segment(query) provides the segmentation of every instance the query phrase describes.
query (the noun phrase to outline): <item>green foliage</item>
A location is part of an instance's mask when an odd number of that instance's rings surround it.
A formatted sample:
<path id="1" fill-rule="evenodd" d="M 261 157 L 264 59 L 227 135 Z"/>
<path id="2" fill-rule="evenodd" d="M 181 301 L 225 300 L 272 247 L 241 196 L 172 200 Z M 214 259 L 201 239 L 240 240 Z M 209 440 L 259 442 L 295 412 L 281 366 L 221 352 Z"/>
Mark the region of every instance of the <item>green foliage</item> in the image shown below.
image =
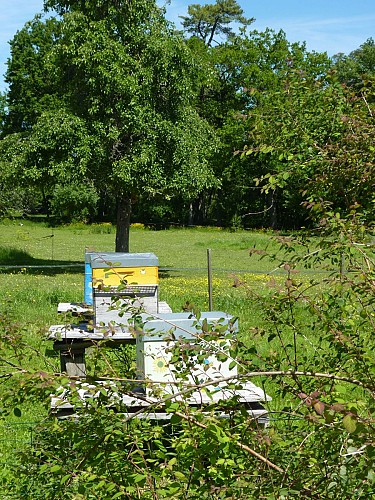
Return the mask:
<path id="1" fill-rule="evenodd" d="M 330 132 L 332 118 L 323 112 L 324 106 L 331 106 L 329 95 L 339 91 L 330 83 L 328 73 L 332 63 L 325 54 L 308 53 L 303 44 L 289 43 L 284 32 L 277 32 L 267 29 L 263 32 L 253 31 L 243 32 L 224 43 L 208 48 L 194 38 L 189 40 L 189 45 L 193 46 L 201 64 L 207 66 L 207 79 L 199 82 L 201 86 L 197 103 L 202 113 L 217 130 L 220 142 L 217 154 L 212 158 L 217 177 L 221 179 L 220 187 L 216 192 L 200 198 L 199 205 L 204 208 L 208 205 L 207 214 L 229 227 L 233 218 L 241 219 L 245 227 L 271 226 L 275 228 L 286 227 L 297 227 L 306 220 L 306 211 L 301 205 L 302 198 L 300 186 L 305 186 L 304 172 L 296 166 L 290 174 L 289 163 L 295 150 L 305 152 L 307 145 L 317 140 L 325 140 Z M 272 189 L 262 191 L 253 180 L 268 174 L 279 183 L 284 176 L 282 189 L 277 190 L 274 182 Z M 246 151 L 242 158 L 233 152 Z M 301 158 L 294 158 L 297 163 Z"/>
<path id="2" fill-rule="evenodd" d="M 366 81 L 375 75 L 375 44 L 373 38 L 369 38 L 357 49 L 351 52 L 349 55 L 339 54 L 333 58 L 334 66 L 340 81 L 358 90 L 361 89 Z"/>
<path id="3" fill-rule="evenodd" d="M 54 189 L 51 205 L 51 213 L 57 221 L 68 222 L 87 221 L 95 215 L 98 196 L 94 187 L 92 186 L 81 184 L 69 184 L 65 186 L 57 185 Z"/>
<path id="4" fill-rule="evenodd" d="M 0 189 L 0 220 L 4 217 L 10 217 L 19 215 L 36 213 L 40 209 L 42 202 L 42 198 L 39 192 L 32 188 L 10 187 L 10 178 L 8 182 L 4 183 L 2 189 Z"/>
<path id="5" fill-rule="evenodd" d="M 308 60 L 311 69 L 302 70 L 289 67 L 281 77 L 284 88 L 265 93 L 254 93 L 259 100 L 259 106 L 249 112 L 248 125 L 250 132 L 250 140 L 243 153 L 243 157 L 254 155 L 267 165 L 268 171 L 257 179 L 257 184 L 263 187 L 264 193 L 274 193 L 286 207 L 288 198 L 307 208 L 315 207 L 311 214 L 316 221 L 319 207 L 323 207 L 323 212 L 329 207 L 347 214 L 356 206 L 361 206 L 367 221 L 373 220 L 373 201 L 370 187 L 373 183 L 372 179 L 374 170 L 371 140 L 373 124 L 373 86 L 370 80 L 360 97 L 338 82 L 334 73 L 322 73 L 324 61 L 312 66 L 316 56 Z"/>
<path id="6" fill-rule="evenodd" d="M 228 37 L 233 34 L 233 30 L 230 26 L 231 23 L 236 22 L 245 25 L 252 23 L 255 19 L 248 19 L 244 17 L 242 9 L 236 0 L 216 0 L 216 4 L 207 4 L 203 5 L 193 4 L 188 7 L 188 16 L 179 16 L 183 19 L 182 24 L 187 32 L 200 39 L 209 47 L 214 42 L 218 43 L 214 36 L 224 35 Z"/>
<path id="7" fill-rule="evenodd" d="M 315 171 L 312 181 L 308 183 L 305 195 L 307 199 L 307 207 L 312 208 L 313 216 L 319 216 L 327 207 L 331 210 L 347 215 L 359 210 L 364 223 L 371 223 L 374 219 L 374 204 L 373 189 L 375 169 L 374 161 L 373 132 L 373 115 L 375 110 L 374 89 L 374 82 L 368 82 L 367 86 L 361 90 L 361 96 L 357 96 L 354 92 L 348 91 L 345 97 L 349 106 L 340 116 L 342 123 L 340 135 L 336 140 L 332 140 L 328 145 L 317 145 L 313 155 L 306 163 L 306 167 Z"/>
<path id="8" fill-rule="evenodd" d="M 21 131 L 30 130 L 42 112 L 53 108 L 57 109 L 61 102 L 58 83 L 55 70 L 51 65 L 50 52 L 59 36 L 61 22 L 54 18 L 44 18 L 40 15 L 36 15 L 34 19 L 25 24 L 23 28 L 15 34 L 14 38 L 10 41 L 11 57 L 8 63 L 8 67 L 5 79 L 9 86 L 9 91 L 6 97 L 7 112 L 3 131 L 3 135 Z"/>
<path id="9" fill-rule="evenodd" d="M 234 224 L 247 227 L 295 228 L 315 223 L 319 204 L 349 213 L 352 205 L 360 205 L 369 222 L 373 216 L 372 186 L 373 168 L 372 148 L 374 43 L 371 38 L 347 56 L 340 54 L 330 60 L 325 53 L 308 53 L 303 43 L 289 43 L 284 32 L 246 30 L 252 20 L 245 19 L 241 8 L 236 0 L 218 0 L 212 4 L 191 6 L 183 21 L 185 33 L 193 35 L 187 40 L 173 30 L 154 0 L 130 2 L 50 0 L 45 2 L 46 9 L 61 15 L 58 19 L 38 15 L 16 34 L 11 43 L 11 56 L 6 77 L 10 90 L 1 102 L 0 186 L 7 204 L 0 200 L 0 211 L 4 214 L 17 210 L 41 210 L 47 214 L 57 186 L 80 183 L 93 185 L 99 197 L 99 214 L 106 213 L 113 221 L 117 209 L 118 245 L 127 246 L 132 212 L 146 223 L 218 224 L 229 228 Z M 232 28 L 234 22 L 242 25 L 237 35 Z"/>

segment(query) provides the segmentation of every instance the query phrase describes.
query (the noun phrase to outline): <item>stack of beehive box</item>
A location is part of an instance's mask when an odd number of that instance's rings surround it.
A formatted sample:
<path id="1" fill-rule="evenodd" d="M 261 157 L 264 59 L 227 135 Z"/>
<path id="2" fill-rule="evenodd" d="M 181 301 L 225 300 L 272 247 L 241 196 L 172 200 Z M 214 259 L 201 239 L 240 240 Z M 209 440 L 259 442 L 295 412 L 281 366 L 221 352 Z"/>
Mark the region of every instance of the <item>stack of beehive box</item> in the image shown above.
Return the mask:
<path id="1" fill-rule="evenodd" d="M 188 403 L 195 406 L 224 402 L 235 395 L 239 402 L 256 418 L 263 418 L 268 415 L 261 403 L 269 399 L 262 389 L 249 382 L 242 384 L 235 378 L 238 374 L 237 362 L 229 356 L 228 343 L 235 339 L 238 328 L 237 321 L 227 313 L 215 311 L 201 313 L 199 320 L 190 313 L 172 313 L 168 305 L 159 301 L 158 258 L 152 253 L 86 252 L 85 259 L 84 304 L 59 304 L 59 311 L 86 312 L 86 322 L 79 325 L 55 325 L 50 328 L 50 339 L 54 340 L 54 348 L 60 352 L 62 370 L 73 376 L 86 377 L 85 350 L 99 340 L 105 340 L 107 345 L 117 345 L 121 343 L 136 343 L 136 360 L 138 383 L 134 396 L 120 395 L 130 412 L 136 408 L 153 406 L 157 394 L 165 393 L 181 398 L 181 388 L 185 385 L 198 386 L 188 393 Z M 173 352 L 178 348 L 185 349 L 188 354 L 188 364 L 176 364 L 173 360 Z M 58 413 L 70 408 L 69 402 L 54 398 L 52 406 Z M 135 311 L 141 320 L 140 327 L 135 330 L 132 320 Z M 202 333 L 208 327 L 213 334 L 208 341 Z M 168 414 L 163 409 L 157 412 L 158 418 L 166 418 Z M 83 381 L 81 397 L 85 398 L 85 386 Z M 187 369 L 181 379 L 180 373 Z"/>

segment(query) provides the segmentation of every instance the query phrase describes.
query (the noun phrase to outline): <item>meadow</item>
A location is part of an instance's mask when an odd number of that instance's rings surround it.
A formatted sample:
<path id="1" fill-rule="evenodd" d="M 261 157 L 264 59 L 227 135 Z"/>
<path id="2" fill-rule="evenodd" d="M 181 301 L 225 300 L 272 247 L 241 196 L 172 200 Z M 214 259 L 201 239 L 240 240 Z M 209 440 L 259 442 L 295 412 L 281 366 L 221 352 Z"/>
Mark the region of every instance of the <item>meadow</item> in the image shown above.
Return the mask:
<path id="1" fill-rule="evenodd" d="M 17 318 L 35 325 L 42 326 L 57 320 L 56 307 L 59 302 L 81 302 L 83 298 L 83 265 L 85 249 L 101 251 L 114 251 L 114 227 L 105 224 L 89 226 L 81 225 L 51 228 L 43 224 L 13 222 L 0 225 L 0 286 L 2 302 L 15 311 Z M 213 291 L 214 309 L 227 309 L 241 292 L 232 293 L 235 280 L 246 278 L 257 288 L 263 287 L 272 276 L 281 276 L 286 273 L 280 267 L 281 261 L 272 261 L 255 254 L 249 255 L 250 248 L 267 248 L 276 252 L 278 244 L 271 240 L 271 233 L 239 231 L 233 232 L 217 229 L 171 229 L 159 231 L 148 230 L 136 225 L 131 230 L 131 252 L 153 252 L 159 257 L 161 299 L 168 301 L 174 311 L 178 311 L 186 301 L 192 302 L 203 311 L 208 308 L 207 277 L 207 248 L 211 249 L 213 273 Z"/>
<path id="2" fill-rule="evenodd" d="M 348 379 L 359 377 L 366 381 L 371 370 L 373 303 L 367 300 L 367 288 L 372 282 L 342 272 L 342 262 L 333 253 L 342 249 L 326 251 L 317 267 L 306 265 L 305 253 L 315 253 L 318 244 L 313 240 L 293 254 L 281 250 L 284 235 L 265 231 L 253 232 L 241 230 L 231 231 L 212 228 L 176 228 L 154 231 L 137 224 L 131 228 L 131 252 L 154 252 L 159 258 L 160 300 L 167 301 L 175 313 L 187 306 L 203 311 L 208 309 L 207 249 L 211 249 L 212 264 L 213 310 L 228 312 L 239 319 L 240 361 L 247 371 L 288 370 L 331 372 L 343 373 Z M 6 361 L 21 363 L 30 372 L 56 373 L 60 370 L 59 361 L 47 336 L 49 325 L 68 322 L 70 317 L 62 317 L 57 312 L 58 302 L 83 302 L 84 250 L 114 251 L 115 233 L 111 224 L 59 226 L 53 228 L 44 223 L 4 221 L 0 225 L 0 324 L 3 371 L 8 369 Z M 359 413 L 369 408 L 362 390 L 308 378 L 302 382 L 296 378 L 287 382 L 283 378 L 259 377 L 251 380 L 263 387 L 272 400 L 267 406 L 271 417 L 272 429 L 258 444 L 268 449 L 268 441 L 274 440 L 274 455 L 281 464 L 293 459 L 293 467 L 301 478 L 297 490 L 304 490 L 306 480 L 321 490 L 322 457 L 330 455 L 330 470 L 324 485 L 342 470 L 342 460 L 337 458 L 337 449 L 345 449 L 352 442 L 353 423 Z M 6 377 L 0 387 L 4 408 L 12 397 L 13 413 L 5 414 L 1 423 L 3 436 L 0 452 L 0 484 L 5 488 L 16 479 L 16 453 L 33 440 L 34 429 L 48 419 L 49 398 L 34 398 L 30 387 L 13 395 Z M 310 461 L 311 474 L 302 479 L 305 470 L 298 460 L 302 453 Z M 360 456 L 350 479 L 354 484 L 364 469 L 360 464 Z M 348 483 L 338 482 L 332 489 L 333 496 L 347 490 Z M 301 397 L 309 401 L 309 392 L 316 395 L 309 405 Z M 357 403 L 355 407 L 345 406 L 348 399 Z M 314 446 L 317 439 L 325 443 L 321 448 Z M 337 498 L 324 493 L 316 498 Z M 297 254 L 296 265 L 288 263 L 288 257 L 292 261 Z M 367 486 L 367 479 L 361 478 L 362 484 Z M 225 462 L 218 462 L 225 468 Z"/>
<path id="3" fill-rule="evenodd" d="M 57 313 L 58 302 L 83 302 L 84 268 L 84 250 L 113 251 L 115 243 L 114 227 L 109 224 L 86 225 L 80 224 L 52 228 L 44 223 L 5 221 L 0 226 L 0 312 L 8 315 L 18 326 L 26 343 L 46 356 L 36 356 L 29 361 L 28 368 L 59 372 L 59 361 L 46 337 L 49 325 L 63 323 L 66 319 Z M 272 233 L 266 232 L 231 231 L 212 228 L 180 228 L 157 231 L 147 229 L 137 224 L 131 228 L 131 252 L 153 252 L 159 257 L 160 279 L 160 299 L 168 302 L 174 312 L 181 311 L 186 302 L 203 311 L 208 309 L 207 248 L 211 249 L 212 267 L 213 309 L 227 312 L 239 318 L 241 339 L 248 345 L 252 342 L 252 329 L 260 327 L 264 322 L 258 305 L 249 298 L 248 287 L 254 292 L 265 293 L 271 280 L 284 281 L 286 272 L 282 268 L 282 261 L 276 261 L 248 252 L 255 247 L 261 249 L 267 248 L 272 252 L 278 251 L 279 244 L 272 239 Z M 29 422 L 38 422 L 46 418 L 46 407 L 27 404 L 22 408 L 22 417 L 8 416 L 4 425 L 13 424 L 19 426 L 19 431 L 12 427 L 12 432 L 21 443 L 30 433 Z M 0 453 L 0 461 L 8 459 L 6 450 L 14 451 L 13 437 Z M 247 283 L 246 287 L 237 285 L 243 281 Z"/>

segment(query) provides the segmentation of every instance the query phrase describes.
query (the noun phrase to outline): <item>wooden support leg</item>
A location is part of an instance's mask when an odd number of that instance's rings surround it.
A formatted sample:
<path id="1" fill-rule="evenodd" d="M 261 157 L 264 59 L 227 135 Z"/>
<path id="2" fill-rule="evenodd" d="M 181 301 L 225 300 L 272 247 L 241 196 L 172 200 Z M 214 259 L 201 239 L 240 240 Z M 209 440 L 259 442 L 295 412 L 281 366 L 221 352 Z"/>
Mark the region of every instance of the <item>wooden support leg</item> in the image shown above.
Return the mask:
<path id="1" fill-rule="evenodd" d="M 61 351 L 60 354 L 61 371 L 66 372 L 68 376 L 82 377 L 86 377 L 85 353 L 85 349 L 71 349 L 67 351 Z"/>

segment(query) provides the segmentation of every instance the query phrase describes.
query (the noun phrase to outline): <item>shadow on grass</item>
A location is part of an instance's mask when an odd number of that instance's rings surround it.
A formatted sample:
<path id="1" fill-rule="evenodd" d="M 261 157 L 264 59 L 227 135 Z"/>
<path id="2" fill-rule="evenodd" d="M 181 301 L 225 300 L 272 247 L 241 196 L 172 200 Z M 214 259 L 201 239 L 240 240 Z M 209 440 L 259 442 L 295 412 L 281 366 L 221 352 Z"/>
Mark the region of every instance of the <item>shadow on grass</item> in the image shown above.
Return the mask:
<path id="1" fill-rule="evenodd" d="M 27 272 L 27 274 L 40 275 L 38 274 L 49 275 L 53 275 L 65 273 L 67 272 L 81 274 L 84 272 L 84 263 L 81 261 L 66 261 L 56 260 L 36 259 L 26 252 L 21 250 L 9 247 L 0 247 L 0 273 L 4 274 L 8 274 L 16 272 Z"/>

